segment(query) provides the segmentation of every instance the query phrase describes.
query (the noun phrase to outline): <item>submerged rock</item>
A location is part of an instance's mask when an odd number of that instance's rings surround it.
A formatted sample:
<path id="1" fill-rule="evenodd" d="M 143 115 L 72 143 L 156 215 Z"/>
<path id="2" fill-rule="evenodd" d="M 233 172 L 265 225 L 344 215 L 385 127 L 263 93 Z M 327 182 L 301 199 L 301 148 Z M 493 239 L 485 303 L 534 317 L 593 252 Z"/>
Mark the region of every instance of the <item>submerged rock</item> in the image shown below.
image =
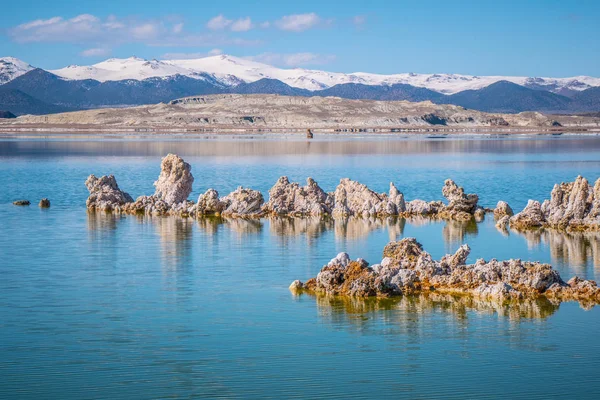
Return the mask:
<path id="1" fill-rule="evenodd" d="M 41 199 L 38 205 L 41 208 L 49 208 L 51 204 L 49 200 L 50 199 L 44 198 L 42 199 Z"/>
<path id="2" fill-rule="evenodd" d="M 290 183 L 287 177 L 285 176 L 279 178 L 275 185 L 269 191 L 269 200 L 263 207 L 264 212 L 268 214 L 279 215 L 304 215 L 317 216 L 331 214 L 334 202 L 333 198 L 319 187 L 319 185 L 312 178 L 308 177 L 306 186 L 301 187 L 298 183 Z"/>
<path id="3" fill-rule="evenodd" d="M 121 211 L 122 206 L 133 201 L 132 197 L 127 193 L 121 190 L 120 189 L 113 175 L 105 176 L 98 178 L 92 174 L 87 179 L 85 184 L 90 194 L 86 202 L 86 208 L 103 211 Z"/>
<path id="4" fill-rule="evenodd" d="M 192 190 L 192 186 L 194 179 L 191 173 L 191 166 L 180 157 L 173 154 L 169 154 L 161 160 L 161 172 L 158 179 L 154 184 L 156 188 L 154 197 L 163 201 L 170 205 L 176 204 L 186 201 Z"/>
<path id="5" fill-rule="evenodd" d="M 13 205 L 20 206 L 26 206 L 30 205 L 30 201 L 28 200 L 26 200 L 22 199 L 24 200 L 19 200 L 13 201 Z"/>
<path id="6" fill-rule="evenodd" d="M 324 266 L 315 279 L 308 280 L 303 286 L 295 285 L 296 289 L 320 292 L 328 294 L 364 297 L 375 296 L 390 296 L 416 292 L 464 293 L 486 298 L 512 299 L 543 296 L 560 299 L 587 300 L 600 304 L 600 290 L 595 282 L 574 278 L 568 284 L 563 281 L 557 271 L 547 264 L 517 260 L 498 261 L 494 259 L 487 261 L 480 259 L 473 264 L 466 264 L 470 251 L 469 245 L 463 245 L 453 254 L 444 256 L 438 261 L 434 260 L 414 238 L 406 238 L 396 242 L 392 242 L 385 246 L 381 263 L 371 267 L 362 258 L 352 262 L 346 253 L 341 253 Z"/>

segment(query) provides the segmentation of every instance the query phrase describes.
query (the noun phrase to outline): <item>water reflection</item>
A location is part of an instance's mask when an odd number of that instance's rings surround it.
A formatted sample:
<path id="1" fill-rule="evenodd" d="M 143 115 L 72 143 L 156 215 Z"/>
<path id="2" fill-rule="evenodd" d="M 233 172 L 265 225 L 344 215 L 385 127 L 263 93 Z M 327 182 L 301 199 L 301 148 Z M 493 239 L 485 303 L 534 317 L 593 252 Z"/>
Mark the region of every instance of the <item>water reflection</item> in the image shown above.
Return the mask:
<path id="1" fill-rule="evenodd" d="M 461 324 L 466 325 L 474 315 L 494 315 L 515 322 L 526 320 L 542 320 L 554 314 L 559 308 L 559 304 L 554 304 L 545 298 L 524 300 L 509 302 L 465 296 L 433 293 L 405 296 L 390 298 L 354 298 L 356 297 L 303 294 L 300 296 L 309 296 L 315 299 L 319 314 L 322 319 L 333 325 L 353 326 L 361 330 L 376 322 L 374 318 L 382 318 L 377 321 L 391 326 L 400 333 L 406 333 L 412 331 L 418 332 L 421 325 L 432 323 L 429 314 L 446 314 L 451 315 Z"/>
<path id="2" fill-rule="evenodd" d="M 230 218 L 216 217 L 204 217 L 196 220 L 197 226 L 203 231 L 211 235 L 215 235 L 220 229 L 225 228 L 235 233 L 239 236 L 252 235 L 260 233 L 263 229 L 263 221 L 256 219 Z"/>
<path id="3" fill-rule="evenodd" d="M 193 232 L 192 228 L 194 223 L 193 219 L 174 217 L 152 217 L 142 216 L 137 220 L 143 223 L 153 223 L 160 238 L 162 266 L 168 271 L 178 271 L 184 268 L 188 268 L 192 263 L 192 247 L 193 243 L 192 238 Z"/>
<path id="4" fill-rule="evenodd" d="M 591 262 L 595 270 L 600 270 L 600 232 L 566 232 L 542 229 L 537 230 L 523 231 L 512 231 L 526 239 L 529 248 L 533 248 L 538 247 L 543 244 L 549 247 L 552 262 L 557 265 L 569 265 L 576 268 L 583 269 Z"/>
<path id="5" fill-rule="evenodd" d="M 387 218 L 366 218 L 355 217 L 351 218 L 341 218 L 335 220 L 335 235 L 336 239 L 345 240 L 354 240 L 367 237 L 372 232 L 378 230 L 385 229 L 387 230 L 390 241 L 394 241 L 402 236 L 406 222 L 404 218 L 389 217 Z"/>
<path id="6" fill-rule="evenodd" d="M 493 220 L 481 223 L 474 221 L 438 221 L 425 218 L 363 218 L 359 217 L 341 218 L 318 218 L 273 217 L 265 219 L 236 219 L 216 217 L 201 218 L 196 220 L 170 217 L 124 216 L 90 212 L 87 219 L 89 242 L 99 250 L 109 251 L 118 247 L 119 225 L 130 218 L 140 224 L 147 225 L 159 235 L 161 240 L 161 256 L 170 268 L 175 268 L 191 256 L 193 230 L 198 229 L 203 233 L 202 238 L 207 242 L 206 251 L 210 251 L 218 243 L 221 231 L 229 232 L 239 238 L 266 233 L 284 244 L 303 236 L 309 245 L 326 235 L 333 235 L 336 241 L 361 241 L 367 239 L 376 232 L 385 232 L 388 241 L 395 241 L 403 237 L 407 224 L 413 228 L 440 229 L 447 249 L 454 249 L 464 243 L 468 243 L 481 235 L 489 236 L 494 230 L 483 229 L 479 224 L 494 224 Z M 575 274 L 592 279 L 595 275 L 586 270 L 591 266 L 595 271 L 600 271 L 600 232 L 561 232 L 553 230 L 541 230 L 523 231 L 507 230 L 501 233 L 505 235 L 513 234 L 523 239 L 530 251 L 547 249 L 549 256 L 548 262 L 565 274 L 566 279 Z M 519 257 L 519 255 L 510 253 L 508 257 Z M 500 240 L 492 235 L 488 240 Z M 418 232 L 409 233 L 418 236 Z"/>
<path id="7" fill-rule="evenodd" d="M 445 224 L 442 230 L 443 237 L 446 244 L 452 247 L 457 247 L 466 242 L 467 237 L 477 236 L 479 232 L 477 222 L 473 219 L 466 221 L 444 221 Z"/>
<path id="8" fill-rule="evenodd" d="M 27 135 L 21 135 L 19 141 L 14 141 L 4 135 L 0 136 L 0 157 L 10 157 L 16 155 L 41 155 L 49 157 L 67 152 L 72 155 L 149 156 L 163 156 L 169 153 L 176 153 L 182 156 L 256 156 L 261 157 L 277 155 L 311 155 L 396 154 L 453 153 L 492 153 L 527 154 L 544 152 L 559 153 L 578 151 L 587 152 L 600 149 L 600 143 L 594 136 L 569 136 L 555 137 L 543 135 L 527 137 L 494 136 L 461 137 L 450 137 L 445 140 L 429 140 L 419 135 L 389 135 L 369 136 L 351 135 L 342 137 L 338 135 L 319 135 L 308 143 L 301 135 L 268 135 L 220 136 L 186 134 L 177 136 L 139 135 L 110 135 L 100 138 L 94 135 L 49 135 L 42 137 L 38 133 L 27 141 Z"/>
<path id="9" fill-rule="evenodd" d="M 123 217 L 116 214 L 110 213 L 99 213 L 87 210 L 87 221 L 88 233 L 92 240 L 100 240 L 113 237 L 115 236 L 111 233 L 117 229 L 118 220 Z"/>
<path id="10" fill-rule="evenodd" d="M 243 235 L 260 233 L 268 223 L 270 233 L 283 240 L 300 236 L 304 236 L 310 241 L 318 238 L 328 231 L 333 231 L 335 238 L 339 240 L 353 240 L 366 238 L 373 232 L 379 230 L 387 230 L 390 241 L 398 240 L 402 235 L 406 223 L 405 219 L 392 217 L 386 218 L 373 218 L 351 217 L 344 218 L 314 217 L 270 217 L 266 219 L 252 219 L 213 217 L 197 219 L 197 224 L 202 230 L 210 234 L 215 234 L 221 226 Z"/>
<path id="11" fill-rule="evenodd" d="M 269 219 L 270 230 L 273 235 L 279 237 L 283 242 L 287 238 L 299 236 L 305 236 L 309 242 L 320 237 L 326 232 L 334 229 L 335 224 L 334 220 L 330 218 L 310 217 L 305 218 L 283 217 L 273 217 Z"/>

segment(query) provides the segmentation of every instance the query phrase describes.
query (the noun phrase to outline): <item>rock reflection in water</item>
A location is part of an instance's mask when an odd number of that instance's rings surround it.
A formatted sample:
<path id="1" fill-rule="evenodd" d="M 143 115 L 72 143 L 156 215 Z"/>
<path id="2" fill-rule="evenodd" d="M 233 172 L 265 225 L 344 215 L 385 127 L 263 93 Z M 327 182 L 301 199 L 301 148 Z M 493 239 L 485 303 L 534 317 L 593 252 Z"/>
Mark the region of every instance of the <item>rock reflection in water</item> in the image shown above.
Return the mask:
<path id="1" fill-rule="evenodd" d="M 160 237 L 161 249 L 161 254 L 163 266 L 169 270 L 181 270 L 191 264 L 192 244 L 192 231 L 194 221 L 188 218 L 168 217 L 140 217 L 137 219 L 142 222 L 151 222 L 155 227 L 156 231 Z"/>
<path id="2" fill-rule="evenodd" d="M 512 230 L 517 234 L 523 236 L 527 242 L 529 248 L 534 248 L 543 244 L 549 247 L 551 258 L 554 264 L 561 265 L 569 265 L 573 267 L 584 268 L 591 263 L 596 270 L 600 269 L 600 232 L 595 231 L 591 232 L 570 232 L 541 229 L 537 230 L 519 231 Z"/>
<path id="3" fill-rule="evenodd" d="M 336 239 L 353 240 L 364 238 L 368 236 L 371 232 L 382 229 L 386 229 L 388 233 L 390 241 L 394 241 L 401 237 L 403 233 L 406 221 L 404 218 L 393 217 L 381 218 L 371 218 L 354 217 L 350 218 L 336 218 L 334 227 Z"/>
<path id="4" fill-rule="evenodd" d="M 123 217 L 116 214 L 110 213 L 106 213 L 96 212 L 92 210 L 88 210 L 87 215 L 87 222 L 88 232 L 92 237 L 94 239 L 99 239 L 103 237 L 107 237 L 112 236 L 111 232 L 117 229 L 117 221 Z"/>
<path id="5" fill-rule="evenodd" d="M 324 233 L 334 229 L 335 222 L 332 218 L 312 217 L 297 218 L 291 217 L 269 217 L 270 226 L 270 230 L 275 236 L 283 238 L 290 237 L 294 237 L 304 235 L 310 240 L 319 238 Z"/>
<path id="6" fill-rule="evenodd" d="M 466 221 L 459 221 L 449 220 L 445 221 L 445 225 L 442 231 L 443 238 L 446 244 L 452 247 L 457 247 L 464 243 L 468 237 L 477 236 L 478 232 L 478 227 L 477 222 L 473 219 Z"/>
<path id="7" fill-rule="evenodd" d="M 207 216 L 196 219 L 196 222 L 201 230 L 211 235 L 215 235 L 220 227 L 225 227 L 231 231 L 236 233 L 240 236 L 251 234 L 257 234 L 263 231 L 263 222 L 258 219 L 230 218 L 214 216 Z"/>
<path id="8" fill-rule="evenodd" d="M 203 230 L 212 234 L 216 233 L 220 226 L 225 226 L 233 231 L 243 234 L 254 234 L 262 231 L 264 224 L 268 222 L 270 232 L 279 238 L 305 236 L 310 239 L 320 238 L 325 232 L 333 230 L 336 239 L 345 240 L 352 240 L 366 238 L 374 231 L 386 229 L 391 240 L 396 240 L 402 236 L 405 224 L 405 219 L 396 217 L 380 218 L 346 217 L 342 218 L 320 217 L 280 217 L 274 216 L 267 219 L 250 219 L 219 217 L 206 217 L 197 219 L 198 226 Z"/>
<path id="9" fill-rule="evenodd" d="M 88 245 L 95 254 L 102 254 L 107 262 L 107 264 L 114 266 L 117 262 L 119 254 L 119 241 L 118 237 L 115 233 L 117 229 L 119 222 L 123 217 L 115 214 L 87 211 L 87 221 Z"/>
<path id="10" fill-rule="evenodd" d="M 431 293 L 425 293 L 418 295 L 408 295 L 390 298 L 361 298 L 346 296 L 335 296 L 320 294 L 303 294 L 299 296 L 309 296 L 315 299 L 320 317 L 331 324 L 344 326 L 355 325 L 359 328 L 365 328 L 372 323 L 371 315 L 383 319 L 384 325 L 393 325 L 398 331 L 409 332 L 416 328 L 426 320 L 428 314 L 452 314 L 460 324 L 467 324 L 471 313 L 483 315 L 495 315 L 513 322 L 518 322 L 524 320 L 538 320 L 547 318 L 556 312 L 560 306 L 544 298 L 519 300 L 510 302 L 465 296 Z"/>

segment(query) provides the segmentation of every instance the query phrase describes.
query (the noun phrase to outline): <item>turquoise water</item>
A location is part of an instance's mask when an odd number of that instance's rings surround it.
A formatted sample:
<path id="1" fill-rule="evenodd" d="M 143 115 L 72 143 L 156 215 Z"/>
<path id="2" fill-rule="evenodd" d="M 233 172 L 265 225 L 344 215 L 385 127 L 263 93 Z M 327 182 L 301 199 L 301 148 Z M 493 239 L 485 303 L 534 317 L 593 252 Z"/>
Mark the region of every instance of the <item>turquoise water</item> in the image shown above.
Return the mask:
<path id="1" fill-rule="evenodd" d="M 281 174 L 302 182 L 311 175 L 327 190 L 333 190 L 340 177 L 351 177 L 383 192 L 393 180 L 407 198 L 441 199 L 443 180 L 450 177 L 469 192 L 479 193 L 482 205 L 493 206 L 500 198 L 520 210 L 529 198 L 546 199 L 554 183 L 574 179 L 579 173 L 593 180 L 600 176 L 600 138 L 538 136 L 530 138 L 444 140 L 322 138 L 309 142 L 288 138 L 268 139 L 109 138 L 103 141 L 88 138 L 2 139 L 0 143 L 0 398 L 9 398 L 310 398 L 321 397 L 440 398 L 597 398 L 600 387 L 600 308 L 585 309 L 576 303 L 531 302 L 511 307 L 468 299 L 409 297 L 387 301 L 365 301 L 294 296 L 286 289 L 292 280 L 310 278 L 340 250 L 377 263 L 387 241 L 414 235 L 435 258 L 468 243 L 472 249 L 471 258 L 522 258 L 552 263 L 566 279 L 575 274 L 592 279 L 600 279 L 600 234 L 500 233 L 489 216 L 482 224 L 467 224 L 393 219 L 333 221 L 281 219 L 239 220 L 124 217 L 88 214 L 85 209 L 86 190 L 83 183 L 89 174 L 115 174 L 120 186 L 135 196 L 152 193 L 162 155 L 176 151 L 190 163 L 196 179 L 192 199 L 211 186 L 225 194 L 242 184 L 266 192 Z M 44 211 L 35 205 L 43 197 L 49 197 L 53 207 Z M 22 198 L 33 201 L 30 207 L 14 207 L 11 201 Z"/>

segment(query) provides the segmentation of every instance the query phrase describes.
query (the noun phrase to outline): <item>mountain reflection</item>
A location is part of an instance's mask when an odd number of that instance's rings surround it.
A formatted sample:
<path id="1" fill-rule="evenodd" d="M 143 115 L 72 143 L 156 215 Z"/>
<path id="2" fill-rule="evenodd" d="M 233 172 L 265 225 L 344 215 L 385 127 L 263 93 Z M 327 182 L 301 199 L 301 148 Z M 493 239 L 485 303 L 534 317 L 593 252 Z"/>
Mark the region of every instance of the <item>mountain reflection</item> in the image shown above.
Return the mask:
<path id="1" fill-rule="evenodd" d="M 36 140 L 7 141 L 0 144 L 0 156 L 25 155 L 42 155 L 46 157 L 60 157 L 66 152 L 71 155 L 148 156 L 163 156 L 169 153 L 176 153 L 183 157 L 206 156 L 221 156 L 242 157 L 247 156 L 302 155 L 403 154 L 450 153 L 490 153 L 525 154 L 534 152 L 545 153 L 559 153 L 571 151 L 590 151 L 600 148 L 600 142 L 586 137 L 570 137 L 534 136 L 524 140 L 502 136 L 479 136 L 476 141 L 464 135 L 460 137 L 449 137 L 443 140 L 428 140 L 423 136 L 415 135 L 345 136 L 320 134 L 308 143 L 304 138 L 304 133 L 292 135 L 256 134 L 234 136 L 230 135 L 200 135 L 188 133 L 184 135 L 175 137 L 139 134 L 117 135 L 107 135 L 100 140 L 96 135 L 47 134 L 47 138 L 57 138 L 61 141 L 39 141 L 39 134 L 30 136 Z M 23 134 L 20 138 L 27 139 L 27 135 Z"/>

